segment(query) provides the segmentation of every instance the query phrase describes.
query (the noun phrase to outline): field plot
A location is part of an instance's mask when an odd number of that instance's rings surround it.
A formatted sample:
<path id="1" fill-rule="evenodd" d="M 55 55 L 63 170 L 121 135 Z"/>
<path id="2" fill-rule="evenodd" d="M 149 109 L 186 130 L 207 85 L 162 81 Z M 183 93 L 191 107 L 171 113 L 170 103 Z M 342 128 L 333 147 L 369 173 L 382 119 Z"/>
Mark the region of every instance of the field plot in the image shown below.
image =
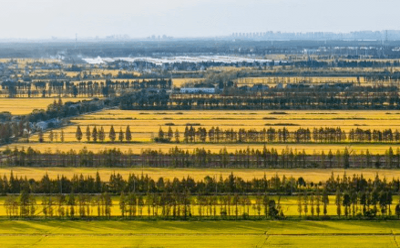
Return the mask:
<path id="1" fill-rule="evenodd" d="M 0 241 L 3 247 L 20 247 L 24 246 L 39 247 L 166 247 L 188 247 L 189 242 L 191 247 L 246 247 L 372 247 L 398 247 L 400 226 L 396 221 L 381 222 L 377 221 L 323 221 L 315 222 L 303 221 L 295 222 L 289 221 L 285 222 L 279 221 L 243 221 L 239 222 L 231 221 L 176 222 L 166 221 L 149 222 L 135 221 L 99 221 L 95 222 L 79 221 L 11 221 L 3 221 L 0 230 Z"/>
<path id="2" fill-rule="evenodd" d="M 47 106 L 53 103 L 55 101 L 53 100 L 58 100 L 58 97 L 50 98 L 1 98 L 0 101 L 0 112 L 7 111 L 9 112 L 13 115 L 23 115 L 31 113 L 34 109 L 47 109 Z M 62 98 L 62 101 L 65 102 L 70 101 L 74 102 L 82 100 L 86 100 L 90 98 Z"/>

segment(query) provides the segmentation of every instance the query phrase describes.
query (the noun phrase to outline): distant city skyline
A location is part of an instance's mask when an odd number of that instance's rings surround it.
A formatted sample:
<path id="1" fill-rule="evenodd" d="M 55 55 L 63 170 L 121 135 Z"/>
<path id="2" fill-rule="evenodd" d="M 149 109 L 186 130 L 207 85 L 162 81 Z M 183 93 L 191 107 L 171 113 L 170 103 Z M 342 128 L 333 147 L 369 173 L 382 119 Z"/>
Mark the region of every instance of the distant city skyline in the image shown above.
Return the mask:
<path id="1" fill-rule="evenodd" d="M 0 0 L 1 5 L 0 14 L 0 39 L 51 39 L 52 37 L 74 39 L 77 34 L 78 38 L 103 38 L 114 35 L 122 36 L 126 35 L 130 38 L 145 38 L 153 35 L 160 36 L 165 35 L 177 38 L 229 36 L 235 33 L 248 33 L 274 31 L 289 32 L 327 32 L 344 33 L 368 30 L 374 31 L 395 30 L 400 30 L 400 24 L 397 19 L 397 11 L 400 7 L 400 1 L 392 0 L 379 1 L 375 0 L 366 1 L 358 0 L 263 0 L 189 0 L 149 0 L 145 1 L 131 0 L 98 1 L 94 3 L 88 0 Z"/>

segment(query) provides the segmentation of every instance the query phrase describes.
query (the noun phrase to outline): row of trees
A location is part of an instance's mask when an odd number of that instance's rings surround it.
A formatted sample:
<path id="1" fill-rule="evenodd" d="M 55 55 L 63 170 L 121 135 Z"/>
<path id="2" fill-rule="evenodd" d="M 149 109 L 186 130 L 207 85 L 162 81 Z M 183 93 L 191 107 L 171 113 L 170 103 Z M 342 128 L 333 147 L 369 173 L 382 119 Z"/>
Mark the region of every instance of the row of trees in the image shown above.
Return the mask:
<path id="1" fill-rule="evenodd" d="M 56 150 L 54 153 L 48 150 L 43 152 L 39 150 L 35 150 L 30 147 L 19 149 L 16 147 L 12 150 L 8 147 L 3 151 L 3 155 L 0 156 L 0 164 L 6 166 L 29 166 L 52 167 L 56 166 L 63 167 L 140 167 L 140 166 L 165 168 L 166 167 L 189 168 L 346 168 L 400 168 L 400 147 L 394 151 L 391 147 L 382 154 L 372 154 L 368 149 L 359 153 L 347 148 L 335 151 L 330 150 L 326 154 L 323 150 L 319 153 L 315 152 L 310 154 L 305 152 L 305 150 L 300 151 L 287 147 L 278 152 L 276 148 L 268 148 L 264 145 L 263 149 L 250 149 L 249 147 L 228 152 L 226 148 L 219 149 L 219 152 L 212 152 L 203 148 L 197 148 L 192 151 L 175 147 L 166 152 L 148 149 L 140 151 L 140 154 L 135 154 L 130 150 L 123 152 L 118 149 L 107 149 L 94 152 L 89 150 L 85 147 L 77 151 L 73 149 L 66 151 L 62 151 Z"/>
<path id="2" fill-rule="evenodd" d="M 186 126 L 182 137 L 178 129 L 174 132 L 170 126 L 166 132 L 160 127 L 157 137 L 153 140 L 157 142 L 194 143 L 331 143 L 354 142 L 360 143 L 377 142 L 381 143 L 400 142 L 400 133 L 397 129 L 394 131 L 390 128 L 382 131 L 380 130 L 363 129 L 357 128 L 346 132 L 339 127 L 335 128 L 326 127 L 324 128 L 314 128 L 312 131 L 308 128 L 299 128 L 294 131 L 290 131 L 285 127 L 277 129 L 271 127 L 260 130 L 253 129 L 247 130 L 242 128 L 238 130 L 230 129 L 225 130 L 218 127 L 212 127 L 208 130 L 201 127 Z M 108 140 L 111 142 L 119 141 L 120 142 L 132 142 L 132 133 L 129 124 L 123 131 L 122 126 L 117 132 L 112 124 L 108 132 L 105 132 L 104 127 L 95 127 L 86 126 L 86 130 L 83 134 L 81 127 L 77 126 L 75 137 L 77 141 L 81 142 L 84 138 L 88 142 L 104 142 Z M 49 135 L 49 140 L 53 141 L 53 135 L 51 131 Z M 43 136 L 39 136 L 39 141 L 43 141 Z"/>
<path id="3" fill-rule="evenodd" d="M 381 180 L 378 176 L 373 180 L 366 180 L 361 176 L 354 175 L 352 179 L 346 176 L 334 178 L 334 176 L 324 183 L 306 183 L 303 178 L 298 179 L 274 176 L 270 179 L 265 178 L 251 180 L 245 183 L 255 186 L 264 183 L 264 188 L 260 188 L 255 192 L 250 190 L 221 192 L 217 191 L 218 186 L 234 187 L 243 184 L 243 180 L 231 174 L 228 178 L 217 181 L 207 176 L 204 180 L 198 181 L 192 180 L 192 186 L 189 179 L 176 180 L 164 182 L 161 177 L 155 185 L 155 189 L 140 190 L 135 188 L 127 193 L 125 188 L 121 188 L 118 204 L 120 217 L 162 217 L 185 218 L 194 216 L 199 217 L 227 218 L 232 217 L 245 219 L 251 216 L 259 218 L 284 218 L 285 212 L 296 206 L 291 203 L 285 211 L 281 204 L 281 196 L 294 193 L 297 200 L 297 210 L 300 217 L 313 218 L 332 216 L 334 205 L 337 217 L 374 218 L 379 215 L 386 218 L 394 216 L 391 206 L 393 202 L 393 193 L 399 192 L 399 179 L 389 182 L 385 179 Z M 112 207 L 115 203 L 107 191 L 97 194 L 80 193 L 75 196 L 73 192 L 66 194 L 60 193 L 41 196 L 41 205 L 37 204 L 37 196 L 29 192 L 29 188 L 24 187 L 19 196 L 13 195 L 7 195 L 4 205 L 8 216 L 32 217 L 38 215 L 46 217 L 105 217 L 110 218 L 112 214 Z M 130 178 L 138 179 L 138 183 L 148 181 L 148 177 L 131 175 Z M 398 203 L 393 211 L 399 218 L 400 214 L 400 206 Z M 290 185 L 295 191 L 288 192 L 282 189 L 286 185 Z M 217 188 L 208 192 L 204 191 L 207 187 L 213 187 Z"/>
<path id="4" fill-rule="evenodd" d="M 200 217 L 247 219 L 252 215 L 258 218 L 283 218 L 284 214 L 279 204 L 271 196 L 258 194 L 255 198 L 255 203 L 251 197 L 246 195 L 232 194 L 208 196 L 198 195 L 193 197 L 187 192 L 160 193 L 144 194 L 146 195 L 132 193 L 126 194 L 122 191 L 117 203 L 113 201 L 109 194 L 105 193 L 97 195 L 87 194 L 66 194 L 46 195 L 41 197 L 22 191 L 19 196 L 11 195 L 7 196 L 4 203 L 4 207 L 6 211 L 6 215 L 11 218 L 15 217 L 30 218 L 40 216 L 47 218 L 55 217 L 64 218 L 91 218 L 96 217 L 109 218 L 112 216 L 116 216 L 124 218 L 141 218 L 145 217 L 156 218 L 173 218 L 186 219 L 190 217 Z M 37 204 L 37 198 L 40 198 L 41 203 Z M 118 209 L 112 207 L 118 204 Z M 113 209 L 116 213 L 112 213 Z"/>
<path id="5" fill-rule="evenodd" d="M 185 95 L 179 94 L 171 96 L 166 107 L 170 109 L 249 109 L 253 110 L 302 109 L 300 110 L 309 109 L 370 109 L 368 110 L 379 109 L 383 110 L 392 109 L 399 109 L 400 104 L 400 100 L 397 87 L 391 87 L 382 86 L 378 87 L 360 86 L 343 89 L 319 87 L 295 88 L 272 88 L 261 93 L 250 93 L 246 90 L 241 90 L 233 87 L 224 90 L 224 94 L 218 95 L 207 95 L 197 94 Z"/>
<path id="6" fill-rule="evenodd" d="M 80 142 L 82 141 L 83 137 L 84 136 L 85 136 L 87 142 L 98 142 L 96 141 L 104 142 L 106 138 L 106 134 L 103 127 L 102 126 L 98 129 L 95 125 L 92 130 L 89 125 L 88 127 L 87 125 L 85 134 L 84 135 L 79 125 L 77 128 L 75 135 L 76 139 Z M 118 134 L 115 130 L 113 126 L 111 126 L 109 132 L 107 133 L 108 138 L 111 142 L 115 142 L 117 138 L 119 142 L 123 142 L 124 140 L 129 143 L 132 139 L 132 134 L 130 130 L 130 126 L 128 125 L 125 130 L 126 131 L 123 131 L 121 126 Z"/>
<path id="7" fill-rule="evenodd" d="M 81 97 L 108 97 L 118 95 L 127 90 L 137 90 L 149 88 L 156 89 L 170 89 L 172 85 L 172 79 L 167 80 L 162 78 L 160 79 L 146 79 L 132 81 L 116 80 L 94 81 L 90 80 L 80 81 L 77 83 L 66 79 L 42 81 L 43 80 L 32 82 L 28 81 L 24 82 L 16 82 L 10 81 L 2 82 L 2 90 L 0 90 L 0 95 L 5 95 L 10 98 L 21 97 L 51 97 L 58 96 Z"/>
<path id="8" fill-rule="evenodd" d="M 261 177 L 246 180 L 231 173 L 226 176 L 218 175 L 213 175 L 207 176 L 201 179 L 195 179 L 189 176 L 180 179 L 175 177 L 171 179 L 162 177 L 154 178 L 144 174 L 130 174 L 124 178 L 119 173 L 112 173 L 107 180 L 103 180 L 97 172 L 95 176 L 90 175 L 86 176 L 76 174 L 69 178 L 62 175 L 57 177 L 51 178 L 46 174 L 39 180 L 31 179 L 24 177 L 15 177 L 11 171 L 10 177 L 3 175 L 0 179 L 0 193 L 5 194 L 15 194 L 25 191 L 29 193 L 42 194 L 63 194 L 67 193 L 92 194 L 98 194 L 107 192 L 111 194 L 130 193 L 142 194 L 153 193 L 161 193 L 186 192 L 195 195 L 215 195 L 232 193 L 236 193 L 240 195 L 264 193 L 287 195 L 292 195 L 300 192 L 317 193 L 322 188 L 329 194 L 335 194 L 338 189 L 342 192 L 349 191 L 364 192 L 383 191 L 381 190 L 389 191 L 393 194 L 397 194 L 400 188 L 400 180 L 395 178 L 389 180 L 385 178 L 381 179 L 378 175 L 373 179 L 367 179 L 360 175 L 355 175 L 349 176 L 345 173 L 341 176 L 332 174 L 327 180 L 315 181 L 307 181 L 300 177 L 298 178 L 282 176 L 275 174 L 267 177 L 266 173 Z"/>
<path id="9" fill-rule="evenodd" d="M 363 142 L 400 142 L 400 132 L 397 130 L 393 131 L 392 129 L 378 130 L 365 129 L 356 128 L 346 132 L 339 127 L 335 128 L 327 127 L 314 128 L 312 131 L 308 128 L 299 128 L 294 131 L 290 131 L 285 127 L 277 129 L 271 127 L 260 130 L 252 129 L 247 130 L 243 128 L 238 130 L 230 129 L 224 129 L 217 127 L 212 127 L 208 130 L 201 127 L 196 128 L 192 126 L 186 126 L 183 135 L 183 142 L 188 143 L 204 143 L 208 142 L 213 143 L 274 143 L 308 143 L 312 142 L 319 143 Z M 181 142 L 181 135 L 177 129 L 174 133 L 170 126 L 167 133 L 160 127 L 156 141 L 163 142 Z"/>
<path id="10" fill-rule="evenodd" d="M 33 217 L 38 215 L 42 215 L 46 218 L 55 216 L 72 218 L 77 217 L 87 217 L 93 215 L 93 209 L 96 209 L 98 218 L 101 216 L 110 218 L 111 214 L 112 202 L 111 196 L 107 193 L 100 194 L 95 196 L 91 195 L 79 194 L 76 196 L 72 193 L 68 195 L 63 194 L 53 195 L 47 195 L 40 198 L 41 204 L 36 203 L 38 197 L 23 190 L 18 197 L 15 195 L 8 195 L 4 202 L 4 207 L 6 211 L 6 215 L 9 217 Z"/>
<path id="11" fill-rule="evenodd" d="M 384 217 L 393 215 L 391 207 L 393 203 L 393 196 L 391 191 L 385 188 L 380 191 L 375 187 L 372 191 L 356 191 L 353 187 L 348 190 L 342 191 L 338 188 L 335 194 L 334 202 L 336 213 L 339 218 L 343 215 L 347 218 L 351 216 L 354 217 L 361 217 L 374 218 L 379 214 Z M 318 217 L 322 214 L 326 216 L 328 212 L 328 206 L 330 203 L 330 199 L 325 189 L 321 196 L 318 189 L 317 192 L 312 192 L 309 194 L 305 191 L 297 195 L 297 210 L 301 218 L 302 214 L 305 216 Z M 397 203 L 395 210 L 395 213 L 399 218 L 400 214 L 400 205 Z"/>

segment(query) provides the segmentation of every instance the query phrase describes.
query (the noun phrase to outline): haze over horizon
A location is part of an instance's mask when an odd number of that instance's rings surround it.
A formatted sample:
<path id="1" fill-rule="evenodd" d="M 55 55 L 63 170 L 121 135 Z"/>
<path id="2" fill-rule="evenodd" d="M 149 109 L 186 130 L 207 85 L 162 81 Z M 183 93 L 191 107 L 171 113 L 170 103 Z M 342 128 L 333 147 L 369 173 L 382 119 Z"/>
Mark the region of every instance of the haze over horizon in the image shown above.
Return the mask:
<path id="1" fill-rule="evenodd" d="M 88 0 L 0 0 L 2 4 L 0 11 L 0 39 L 48 39 L 52 37 L 67 38 L 75 38 L 75 33 L 81 38 L 97 36 L 101 38 L 111 35 L 127 35 L 131 38 L 142 38 L 154 35 L 164 35 L 176 37 L 200 37 L 223 36 L 238 32 L 264 32 L 268 31 L 295 32 L 346 32 L 366 30 L 400 30 L 400 24 L 397 19 L 397 11 L 400 7 L 400 1 L 392 0 L 381 1 L 373 0 L 369 1 L 355 0 L 348 1 L 342 0 L 265 0 L 193 0 L 189 1 L 179 0 L 150 0 L 144 1 L 130 0 L 99 1 L 95 4 Z"/>

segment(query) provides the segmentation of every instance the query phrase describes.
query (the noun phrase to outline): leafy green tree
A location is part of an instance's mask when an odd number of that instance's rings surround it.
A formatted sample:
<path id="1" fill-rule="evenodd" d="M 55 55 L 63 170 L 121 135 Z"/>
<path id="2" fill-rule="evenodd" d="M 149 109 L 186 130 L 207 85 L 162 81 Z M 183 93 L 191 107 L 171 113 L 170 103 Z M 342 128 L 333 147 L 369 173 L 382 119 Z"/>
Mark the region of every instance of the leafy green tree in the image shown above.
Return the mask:
<path id="1" fill-rule="evenodd" d="M 109 132 L 109 139 L 112 141 L 110 142 L 115 142 L 116 138 L 116 135 L 113 125 L 112 125 Z"/>
<path id="2" fill-rule="evenodd" d="M 89 143 L 91 139 L 91 133 L 90 128 L 91 127 L 87 126 L 86 131 L 86 139 Z"/>
<path id="3" fill-rule="evenodd" d="M 158 137 L 161 141 L 162 140 L 164 139 L 164 132 L 161 127 L 159 128 Z"/>
<path id="4" fill-rule="evenodd" d="M 263 200 L 264 210 L 265 217 L 268 217 L 269 215 L 269 200 L 270 202 L 268 194 L 264 194 Z"/>
<path id="5" fill-rule="evenodd" d="M 341 193 L 339 189 L 337 189 L 336 194 L 336 196 L 335 203 L 337 207 L 337 211 L 336 211 L 339 218 L 340 218 L 341 214 L 341 209 L 342 197 Z"/>
<path id="6" fill-rule="evenodd" d="M 132 136 L 129 125 L 128 125 L 126 129 L 125 136 L 126 141 L 129 142 L 132 140 Z"/>
<path id="7" fill-rule="evenodd" d="M 101 127 L 98 134 L 98 139 L 102 142 L 104 142 L 105 138 L 105 132 L 103 126 L 101 126 Z M 115 131 L 114 134 L 115 136 Z"/>
<path id="8" fill-rule="evenodd" d="M 167 136 L 169 141 L 172 141 L 172 139 L 174 135 L 173 131 L 172 130 L 171 125 L 168 130 Z"/>
<path id="9" fill-rule="evenodd" d="M 348 169 L 350 167 L 350 163 L 349 161 L 350 155 L 348 150 L 347 147 L 346 147 L 343 154 L 343 165 L 345 169 Z"/>
<path id="10" fill-rule="evenodd" d="M 69 216 L 72 218 L 76 217 L 75 216 L 75 206 L 76 202 L 75 201 L 75 197 L 73 193 L 72 193 L 68 196 L 67 200 L 67 204 L 69 207 L 69 211 L 67 209 L 67 213 L 69 212 Z"/>
<path id="11" fill-rule="evenodd" d="M 30 201 L 29 193 L 27 191 L 23 190 L 24 191 L 21 191 L 19 198 L 20 214 L 21 217 L 29 217 L 29 213 L 30 213 L 29 209 Z"/>
<path id="12" fill-rule="evenodd" d="M 397 204 L 395 208 L 395 212 L 399 220 L 400 216 L 400 204 Z"/>
<path id="13" fill-rule="evenodd" d="M 111 207 L 113 206 L 111 196 L 106 192 L 104 193 L 103 194 L 105 206 L 105 213 L 106 217 L 110 218 L 111 216 Z"/>
<path id="14" fill-rule="evenodd" d="M 301 217 L 303 209 L 302 206 L 302 198 L 300 193 L 298 193 L 297 199 L 298 207 L 297 209 L 300 217 Z"/>
<path id="15" fill-rule="evenodd" d="M 366 215 L 367 207 L 366 209 L 367 203 L 367 193 L 366 195 L 365 191 L 363 191 L 359 193 L 360 204 L 363 206 L 363 210 L 362 211 L 364 216 Z"/>
<path id="16" fill-rule="evenodd" d="M 305 216 L 307 216 L 308 212 L 308 196 L 306 191 L 304 191 L 303 198 L 303 206 L 304 204 L 303 211 Z"/>
<path id="17" fill-rule="evenodd" d="M 82 132 L 80 127 L 78 124 L 77 129 L 75 135 L 77 140 L 80 142 L 82 139 Z"/>
<path id="18" fill-rule="evenodd" d="M 180 142 L 180 134 L 178 129 L 176 129 L 175 134 L 175 142 L 178 143 Z"/>
<path id="19" fill-rule="evenodd" d="M 51 143 L 52 142 L 54 141 L 54 133 L 51 129 L 50 131 L 48 137 Z"/>
<path id="20" fill-rule="evenodd" d="M 274 200 L 270 200 L 268 204 L 269 217 L 270 216 L 272 218 L 277 218 L 279 213 L 278 208 L 277 210 L 276 202 Z"/>
<path id="21" fill-rule="evenodd" d="M 124 138 L 124 134 L 122 130 L 122 128 L 120 128 L 119 134 L 118 138 L 121 143 L 123 142 Z"/>
<path id="22" fill-rule="evenodd" d="M 120 196 L 119 205 L 121 211 L 121 215 L 124 219 L 125 216 L 126 206 L 126 198 L 123 191 L 122 191 Z"/>
<path id="23" fill-rule="evenodd" d="M 96 126 L 95 126 L 92 131 L 92 138 L 93 142 L 97 142 L 98 136 L 98 134 Z"/>
<path id="24" fill-rule="evenodd" d="M 380 191 L 379 196 L 379 203 L 382 215 L 382 216 L 386 215 L 387 211 L 388 200 L 387 193 L 385 190 L 381 190 L 383 191 Z"/>
<path id="25" fill-rule="evenodd" d="M 343 196 L 343 205 L 345 210 L 345 214 L 346 218 L 348 217 L 349 213 L 349 208 L 351 205 L 351 201 L 350 194 L 347 192 L 345 192 Z"/>
<path id="26" fill-rule="evenodd" d="M 318 218 L 320 215 L 320 211 L 321 213 L 320 207 L 321 197 L 319 189 L 317 189 L 316 196 L 316 211 Z"/>

